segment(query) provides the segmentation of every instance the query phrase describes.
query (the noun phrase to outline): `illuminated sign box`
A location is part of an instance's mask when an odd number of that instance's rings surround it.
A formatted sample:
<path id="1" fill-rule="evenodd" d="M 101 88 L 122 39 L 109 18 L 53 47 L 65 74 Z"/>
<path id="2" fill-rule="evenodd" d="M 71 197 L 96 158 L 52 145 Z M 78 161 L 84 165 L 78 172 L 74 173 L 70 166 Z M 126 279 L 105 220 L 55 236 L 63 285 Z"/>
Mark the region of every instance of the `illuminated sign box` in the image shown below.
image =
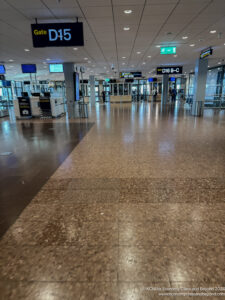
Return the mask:
<path id="1" fill-rule="evenodd" d="M 32 32 L 33 44 L 34 48 L 49 47 L 59 47 L 84 46 L 83 27 L 83 23 L 79 22 L 75 23 L 52 23 L 32 24 L 31 27 Z"/>
<path id="2" fill-rule="evenodd" d="M 200 55 L 200 59 L 203 59 L 213 54 L 213 49 L 210 47 L 202 51 Z"/>
<path id="3" fill-rule="evenodd" d="M 161 47 L 160 52 L 160 54 L 165 55 L 176 54 L 176 47 L 174 46 L 172 47 Z"/>
<path id="4" fill-rule="evenodd" d="M 120 78 L 138 78 L 142 77 L 142 72 L 120 72 Z"/>
<path id="5" fill-rule="evenodd" d="M 163 67 L 157 67 L 156 71 L 157 75 L 170 74 L 182 74 L 183 70 L 182 66 L 172 66 L 168 67 L 167 66 Z"/>

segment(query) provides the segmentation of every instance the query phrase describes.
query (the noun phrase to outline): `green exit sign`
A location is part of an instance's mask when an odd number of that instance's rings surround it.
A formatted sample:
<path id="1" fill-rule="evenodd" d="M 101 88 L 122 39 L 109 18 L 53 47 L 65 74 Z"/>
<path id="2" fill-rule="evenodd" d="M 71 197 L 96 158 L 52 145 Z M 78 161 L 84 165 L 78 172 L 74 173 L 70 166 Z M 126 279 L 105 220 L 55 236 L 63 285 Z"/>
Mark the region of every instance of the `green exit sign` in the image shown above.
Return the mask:
<path id="1" fill-rule="evenodd" d="M 160 54 L 165 55 L 172 54 L 176 54 L 176 47 L 161 47 L 160 52 Z"/>

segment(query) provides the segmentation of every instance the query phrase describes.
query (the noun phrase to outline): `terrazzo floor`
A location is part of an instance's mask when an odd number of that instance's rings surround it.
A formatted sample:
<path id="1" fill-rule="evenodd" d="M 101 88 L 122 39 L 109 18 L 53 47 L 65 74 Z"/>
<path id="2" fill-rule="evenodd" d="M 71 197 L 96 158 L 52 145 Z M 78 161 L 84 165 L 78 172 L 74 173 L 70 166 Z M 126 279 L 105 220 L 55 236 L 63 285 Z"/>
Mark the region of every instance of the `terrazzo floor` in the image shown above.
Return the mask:
<path id="1" fill-rule="evenodd" d="M 225 295 L 225 288 L 223 290 L 224 296 L 216 295 L 215 288 L 225 286 L 225 111 L 206 110 L 203 118 L 194 118 L 178 104 L 161 109 L 160 104 L 104 104 L 98 104 L 90 109 L 88 122 L 95 123 L 34 197 L 0 241 L 0 299 L 59 300 L 63 299 L 108 300 L 185 299 L 181 292 L 186 291 L 200 294 L 197 299 L 222 299 Z M 66 119 L 61 119 L 54 122 L 63 123 Z M 208 297 L 204 297 L 203 293 L 210 293 Z M 178 294 L 168 295 L 172 291 Z"/>

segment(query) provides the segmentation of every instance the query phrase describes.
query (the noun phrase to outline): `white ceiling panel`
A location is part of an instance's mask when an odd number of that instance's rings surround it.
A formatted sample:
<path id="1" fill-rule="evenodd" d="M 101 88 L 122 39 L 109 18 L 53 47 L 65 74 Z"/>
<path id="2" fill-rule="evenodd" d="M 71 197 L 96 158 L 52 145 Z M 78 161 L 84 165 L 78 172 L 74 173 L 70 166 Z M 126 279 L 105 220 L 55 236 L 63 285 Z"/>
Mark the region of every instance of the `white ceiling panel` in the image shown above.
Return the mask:
<path id="1" fill-rule="evenodd" d="M 17 8 L 25 9 L 28 8 L 35 8 L 33 9 L 38 8 L 36 9 L 40 8 L 44 8 L 44 6 L 41 2 L 40 0 L 8 0 L 9 3 Z"/>
<path id="2" fill-rule="evenodd" d="M 97 8 L 92 7 L 90 6 L 86 6 L 88 7 L 84 7 L 83 10 L 84 13 L 86 18 L 97 18 L 95 19 L 104 18 L 112 18 L 112 8 L 108 6 L 101 6 Z"/>
<path id="3" fill-rule="evenodd" d="M 174 7 L 174 4 L 165 4 L 163 5 L 147 5 L 144 11 L 144 16 L 152 16 L 165 15 L 169 15 Z"/>

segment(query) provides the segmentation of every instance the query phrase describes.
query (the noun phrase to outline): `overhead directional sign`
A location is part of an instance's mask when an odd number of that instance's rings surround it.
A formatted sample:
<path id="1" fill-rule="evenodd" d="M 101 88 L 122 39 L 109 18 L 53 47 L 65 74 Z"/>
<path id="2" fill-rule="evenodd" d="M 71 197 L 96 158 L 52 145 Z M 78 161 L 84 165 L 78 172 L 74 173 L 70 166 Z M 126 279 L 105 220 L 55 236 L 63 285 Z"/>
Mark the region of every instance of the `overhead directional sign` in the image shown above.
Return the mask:
<path id="1" fill-rule="evenodd" d="M 203 59 L 213 54 L 213 49 L 210 47 L 206 49 L 201 52 L 200 57 L 202 59 Z"/>
<path id="2" fill-rule="evenodd" d="M 120 78 L 138 78 L 142 77 L 142 72 L 120 72 Z"/>
<path id="3" fill-rule="evenodd" d="M 171 66 L 167 67 L 167 66 L 165 67 L 157 67 L 156 73 L 158 74 L 156 75 L 171 74 L 182 74 L 183 69 L 182 66 Z"/>
<path id="4" fill-rule="evenodd" d="M 80 46 L 84 46 L 83 27 L 83 23 L 79 22 L 74 23 L 52 23 L 32 24 L 31 26 L 33 42 L 33 46 L 36 48 L 45 47 L 53 47 Z"/>
<path id="5" fill-rule="evenodd" d="M 160 54 L 165 55 L 176 54 L 176 48 L 174 45 L 173 47 L 169 46 L 170 47 L 161 47 L 160 52 Z"/>

